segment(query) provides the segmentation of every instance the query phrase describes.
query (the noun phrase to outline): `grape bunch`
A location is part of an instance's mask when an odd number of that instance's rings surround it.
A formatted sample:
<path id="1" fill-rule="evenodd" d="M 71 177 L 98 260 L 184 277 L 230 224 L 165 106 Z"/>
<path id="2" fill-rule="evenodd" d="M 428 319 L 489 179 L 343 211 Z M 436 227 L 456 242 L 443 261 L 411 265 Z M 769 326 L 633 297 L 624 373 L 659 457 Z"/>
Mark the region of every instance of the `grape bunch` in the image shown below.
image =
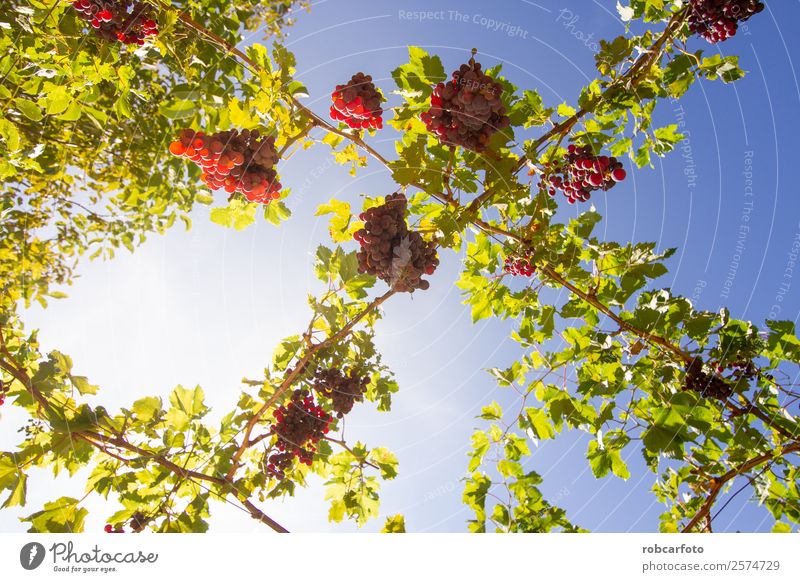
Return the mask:
<path id="1" fill-rule="evenodd" d="M 758 376 L 759 374 L 759 369 L 751 359 L 744 359 L 735 361 L 730 364 L 730 366 L 733 370 L 734 377 L 750 380 Z"/>
<path id="2" fill-rule="evenodd" d="M 332 119 L 345 122 L 351 129 L 381 129 L 383 122 L 382 118 L 383 110 L 380 104 L 385 100 L 380 92 L 376 89 L 371 76 L 360 72 L 355 74 L 346 85 L 337 85 L 331 97 L 333 103 L 330 109 L 330 115 Z"/>
<path id="3" fill-rule="evenodd" d="M 124 529 L 121 525 L 117 524 L 119 525 L 114 526 L 110 524 L 105 524 L 104 529 L 105 533 L 125 533 Z"/>
<path id="4" fill-rule="evenodd" d="M 356 402 L 362 402 L 370 378 L 364 376 L 360 376 L 352 369 L 346 374 L 335 368 L 331 368 L 317 371 L 315 375 L 314 389 L 319 394 L 331 399 L 331 406 L 339 418 L 349 413 Z"/>
<path id="5" fill-rule="evenodd" d="M 506 273 L 516 276 L 530 277 L 537 271 L 531 260 L 529 254 L 521 255 L 510 255 L 505 258 L 503 270 Z"/>
<path id="6" fill-rule="evenodd" d="M 140 511 L 135 511 L 131 517 L 130 522 L 130 526 L 134 532 L 139 532 L 144 529 L 147 524 L 149 520 L 147 515 Z"/>
<path id="7" fill-rule="evenodd" d="M 409 230 L 405 217 L 407 206 L 406 198 L 401 192 L 387 196 L 384 204 L 370 208 L 359 216 L 366 224 L 354 234 L 355 240 L 359 242 L 361 247 L 357 254 L 360 273 L 369 273 L 385 281 L 395 290 L 401 292 L 412 292 L 417 289 L 427 290 L 430 283 L 421 276 L 433 274 L 439 263 L 434 242 L 427 241 L 417 232 Z"/>
<path id="8" fill-rule="evenodd" d="M 127 44 L 143 45 L 146 37 L 158 35 L 157 23 L 152 17 L 152 10 L 148 4 L 134 0 L 76 0 L 71 4 L 78 13 L 80 18 L 88 22 L 98 36 L 108 41 L 117 41 Z"/>
<path id="9" fill-rule="evenodd" d="M 738 29 L 738 23 L 747 20 L 764 9 L 765 5 L 760 0 L 690 0 L 690 8 L 688 21 L 691 32 L 700 35 L 711 43 L 718 43 L 734 36 Z"/>
<path id="10" fill-rule="evenodd" d="M 722 373 L 729 369 L 731 379 L 735 381 L 741 379 L 751 380 L 759 375 L 759 369 L 751 359 L 747 357 L 742 357 L 741 359 L 737 359 L 724 364 L 717 361 L 710 361 L 708 365 L 718 373 Z"/>
<path id="11" fill-rule="evenodd" d="M 1 379 L 0 380 L 0 406 L 1 406 L 5 403 L 5 399 L 7 392 L 7 388 Z"/>
<path id="12" fill-rule="evenodd" d="M 475 152 L 481 152 L 486 149 L 493 134 L 509 126 L 510 120 L 502 101 L 502 86 L 482 71 L 480 63 L 471 58 L 468 64 L 461 65 L 460 69 L 453 72 L 451 81 L 444 83 L 440 83 L 434 88 L 430 102 L 431 107 L 420 116 L 428 131 L 434 133 L 442 143 L 458 145 Z"/>
<path id="13" fill-rule="evenodd" d="M 550 196 L 555 196 L 557 190 L 561 190 L 571 205 L 578 201 L 585 202 L 590 198 L 591 192 L 598 190 L 606 191 L 626 178 L 627 174 L 622 165 L 615 157 L 601 156 L 595 156 L 589 146 L 581 147 L 570 144 L 568 148 L 568 154 L 561 160 L 545 164 L 545 171 L 539 183 L 540 189 L 547 191 Z"/>
<path id="14" fill-rule="evenodd" d="M 257 130 L 232 130 L 219 132 L 211 136 L 185 128 L 177 141 L 171 143 L 169 150 L 173 155 L 186 157 L 198 164 L 203 170 L 201 178 L 211 189 L 224 188 L 227 193 L 241 192 L 248 201 L 266 204 L 280 197 L 281 186 L 274 168 L 278 160 L 278 156 L 273 137 L 261 137 Z"/>
<path id="15" fill-rule="evenodd" d="M 269 473 L 279 479 L 285 478 L 285 472 L 296 458 L 303 464 L 310 465 L 316 450 L 316 444 L 328 431 L 332 418 L 321 406 L 317 405 L 309 391 L 299 389 L 294 391 L 289 402 L 275 410 L 273 414 L 275 421 L 270 430 L 271 433 L 277 435 L 276 446 L 278 451 L 269 455 L 267 461 L 267 469 Z"/>
<path id="16" fill-rule="evenodd" d="M 733 389 L 731 385 L 720 377 L 716 375 L 709 374 L 704 371 L 702 361 L 698 359 L 694 359 L 691 363 L 686 366 L 686 375 L 683 390 L 696 392 L 704 397 L 725 400 L 733 394 Z"/>

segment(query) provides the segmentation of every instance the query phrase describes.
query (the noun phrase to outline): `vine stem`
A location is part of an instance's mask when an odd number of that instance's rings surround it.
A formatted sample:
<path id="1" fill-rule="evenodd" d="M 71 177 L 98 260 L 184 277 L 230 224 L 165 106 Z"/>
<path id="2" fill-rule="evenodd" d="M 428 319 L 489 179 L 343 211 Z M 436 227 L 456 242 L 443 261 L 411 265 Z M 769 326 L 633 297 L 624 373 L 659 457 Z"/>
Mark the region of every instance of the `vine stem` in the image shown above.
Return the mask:
<path id="1" fill-rule="evenodd" d="M 280 533 L 288 533 L 289 530 L 263 512 L 235 487 L 230 479 L 218 477 L 187 469 L 178 465 L 162 455 L 148 451 L 130 443 L 120 436 L 110 436 L 91 431 L 77 431 L 66 434 L 70 438 L 77 438 L 83 440 L 109 456 L 125 461 L 119 456 L 108 451 L 107 445 L 111 445 L 119 449 L 126 450 L 151 459 L 169 471 L 185 479 L 192 479 L 209 482 L 229 490 L 247 509 L 251 516 Z M 53 410 L 52 406 L 44 395 L 38 390 L 25 370 L 17 365 L 15 358 L 8 350 L 2 327 L 0 327 L 0 352 L 4 359 L 0 359 L 0 366 L 20 382 L 39 404 L 46 410 Z"/>
<path id="2" fill-rule="evenodd" d="M 797 436 L 788 432 L 782 427 L 775 425 L 771 418 L 765 414 L 762 410 L 742 395 L 739 396 L 744 402 L 744 407 L 739 407 L 729 401 L 724 402 L 725 408 L 738 415 L 750 413 L 757 417 L 768 426 L 772 428 L 789 440 L 794 440 Z"/>
<path id="3" fill-rule="evenodd" d="M 712 483 L 710 491 L 704 503 L 687 525 L 682 529 L 682 533 L 686 533 L 690 532 L 702 521 L 707 517 L 716 499 L 719 495 L 725 483 L 767 461 L 774 458 L 774 453 L 765 453 L 747 461 L 738 467 L 731 470 L 719 477 L 712 479 Z M 783 447 L 780 452 L 780 456 L 785 456 L 793 453 L 800 452 L 800 443 L 793 443 Z"/>
<path id="4" fill-rule="evenodd" d="M 305 366 L 317 352 L 326 348 L 347 336 L 354 327 L 369 314 L 375 310 L 396 293 L 395 289 L 391 289 L 375 299 L 341 329 L 323 341 L 310 347 L 275 391 L 250 418 L 245 428 L 242 441 L 232 458 L 232 464 L 226 476 L 226 480 L 232 480 L 241 463 L 241 458 L 248 448 L 261 439 L 251 439 L 252 432 L 262 418 L 279 400 L 289 389 L 297 378 L 302 372 Z"/>
<path id="5" fill-rule="evenodd" d="M 366 457 L 362 458 L 358 457 L 350 446 L 342 439 L 336 439 L 326 436 L 322 439 L 327 441 L 338 445 L 353 455 L 361 464 L 369 466 L 380 471 L 380 467 L 367 460 Z"/>
<path id="6" fill-rule="evenodd" d="M 150 459 L 184 479 L 191 479 L 208 482 L 229 490 L 247 509 L 254 518 L 269 526 L 278 533 L 286 533 L 290 531 L 263 512 L 236 488 L 229 479 L 215 476 L 187 469 L 171 461 L 162 455 L 156 454 L 136 446 L 119 437 L 109 438 L 105 435 L 88 431 L 73 433 L 82 437 L 89 442 L 99 448 L 98 442 L 92 442 L 92 438 L 101 443 L 106 443 Z"/>
<path id="7" fill-rule="evenodd" d="M 545 263 L 538 269 L 549 278 L 564 287 L 618 324 L 621 329 L 632 333 L 653 344 L 664 348 L 685 363 L 691 363 L 694 358 L 682 349 L 660 336 L 635 327 L 622 319 L 594 295 L 580 289 L 561 275 L 550 265 Z"/>
<path id="8" fill-rule="evenodd" d="M 388 169 L 391 170 L 390 162 L 381 154 L 366 142 L 356 133 L 343 130 L 332 124 L 304 105 L 294 97 L 290 95 L 289 100 L 292 106 L 303 113 L 315 125 L 322 128 L 327 132 L 337 135 L 351 142 L 362 149 Z M 256 73 L 260 71 L 260 66 L 243 52 L 215 33 L 207 29 L 195 21 L 188 14 L 180 12 L 178 17 L 185 25 L 207 38 L 230 54 L 234 55 L 247 65 L 251 72 Z M 448 202 L 447 197 L 437 193 L 430 194 L 442 202 Z M 425 186 L 417 183 L 408 184 L 426 191 Z"/>
<path id="9" fill-rule="evenodd" d="M 278 153 L 278 159 L 282 158 L 283 156 L 289 149 L 293 144 L 307 135 L 317 124 L 316 120 L 312 119 L 306 126 L 295 135 L 288 138 L 286 142 Z"/>
<path id="10" fill-rule="evenodd" d="M 563 121 L 559 123 L 531 143 L 531 150 L 537 153 L 540 147 L 555 137 L 562 138 L 585 116 L 593 111 L 596 106 L 622 87 L 635 87 L 641 78 L 642 73 L 651 67 L 662 55 L 667 43 L 675 33 L 684 23 L 687 12 L 686 8 L 673 15 L 666 28 L 649 50 L 641 55 L 631 67 L 620 77 L 610 84 L 606 90 L 591 102 Z M 472 201 L 468 207 L 468 211 L 476 212 L 485 204 L 489 202 L 497 192 L 493 190 L 487 190 Z M 536 167 L 527 155 L 523 155 L 518 159 L 515 172 L 519 172 L 526 165 L 535 171 Z"/>
<path id="11" fill-rule="evenodd" d="M 684 8 L 672 16 L 666 28 L 648 51 L 638 58 L 636 62 L 618 79 L 614 82 L 598 97 L 589 104 L 579 110 L 569 118 L 555 126 L 532 143 L 533 150 L 537 151 L 539 147 L 554 137 L 566 134 L 580 119 L 592 111 L 594 107 L 611 93 L 626 85 L 635 86 L 638 82 L 642 73 L 651 67 L 662 55 L 666 44 L 683 24 L 688 13 L 688 8 Z M 517 172 L 528 162 L 528 156 L 522 156 L 519 160 L 517 166 Z"/>

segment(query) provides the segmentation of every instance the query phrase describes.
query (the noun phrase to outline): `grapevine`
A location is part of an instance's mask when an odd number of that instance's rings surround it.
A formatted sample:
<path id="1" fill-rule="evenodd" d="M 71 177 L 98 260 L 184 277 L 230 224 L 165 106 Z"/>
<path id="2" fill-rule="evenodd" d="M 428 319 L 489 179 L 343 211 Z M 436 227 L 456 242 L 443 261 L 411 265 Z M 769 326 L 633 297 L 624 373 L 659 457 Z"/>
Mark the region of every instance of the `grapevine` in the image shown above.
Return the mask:
<path id="1" fill-rule="evenodd" d="M 641 166 L 681 145 L 683 124 L 658 127 L 655 106 L 669 98 L 678 100 L 698 79 L 733 81 L 743 75 L 735 56 L 687 51 L 690 31 L 715 44 L 728 38 L 765 4 L 756 0 L 623 1 L 618 8 L 623 20 L 644 20 L 594 50 L 598 72 L 574 102 L 512 84 L 519 71 L 485 70 L 473 57 L 447 77 L 439 56 L 409 45 L 409 61 L 392 70 L 394 148 L 369 142 L 384 123 L 384 92 L 362 71 L 340 85 L 326 84 L 324 111 L 317 112 L 297 74 L 298 61 L 280 41 L 271 50 L 241 33 L 290 14 L 293 0 L 237 4 L 233 12 L 214 0 L 199 0 L 184 6 L 150 0 L 77 0 L 29 9 L 22 0 L 7 0 L 1 21 L 21 23 L 20 43 L 10 42 L 1 85 L 9 105 L 0 130 L 0 179 L 8 191 L 1 211 L 0 406 L 11 402 L 29 415 L 24 444 L 0 458 L 0 492 L 8 492 L 2 506 L 24 505 L 29 468 L 49 465 L 57 472 L 91 469 L 89 492 L 117 496 L 125 509 L 104 521 L 107 533 L 207 530 L 208 499 L 227 501 L 276 531 L 288 531 L 260 508 L 308 483 L 304 464 L 325 480 L 332 519 L 353 518 L 360 524 L 376 512 L 378 478 L 392 479 L 398 462 L 390 450 L 345 440 L 343 417 L 364 399 L 388 410 L 397 385 L 377 350 L 375 333 L 383 305 L 397 293 L 428 289 L 441 252 L 456 251 L 464 266 L 457 283 L 474 321 L 502 317 L 525 352 L 509 366 L 491 369 L 500 384 L 532 387 L 517 409 L 494 401 L 479 416 L 493 424 L 474 433 L 462 500 L 476 513 L 470 531 L 575 531 L 564 510 L 546 503 L 529 468 L 526 439 L 553 438 L 564 429 L 586 431 L 592 436 L 587 455 L 594 476 L 628 478 L 629 447 L 640 447 L 650 470 L 676 469 L 669 489 L 655 485 L 670 509 L 661 516 L 663 531 L 711 529 L 716 496 L 734 479 L 758 481 L 779 529 L 797 522 L 789 484 L 800 448 L 796 419 L 788 410 L 800 397 L 783 369 L 797 362 L 799 349 L 792 323 L 769 321 L 762 329 L 650 284 L 666 272 L 669 253 L 653 242 L 612 242 L 592 230 L 601 218 L 594 208 L 572 217 L 541 197 L 561 191 L 569 203 L 582 202 L 626 179 L 623 155 Z M 309 298 L 310 324 L 282 342 L 264 376 L 247 381 L 231 413 L 209 423 L 203 390 L 178 386 L 169 398 L 145 398 L 111 412 L 83 398 L 97 390 L 65 353 L 43 353 L 34 331 L 25 330 L 16 305 L 58 297 L 51 287 L 71 283 L 78 256 L 110 256 L 183 219 L 211 197 L 186 195 L 186 173 L 198 176 L 210 189 L 227 191 L 229 206 L 212 210 L 211 221 L 240 230 L 256 219 L 256 208 L 242 201 L 267 204 L 282 197 L 276 164 L 321 143 L 331 148 L 335 163 L 352 166 L 352 176 L 377 161 L 401 190 L 414 189 L 413 205 L 399 192 L 354 216 L 350 204 L 336 199 L 318 207 L 318 214 L 332 214 L 329 231 L 334 244 L 354 237 L 359 249 L 319 247 L 313 271 L 328 289 Z M 61 498 L 25 519 L 34 531 L 82 531 L 83 499 Z M 107 42 L 137 46 L 160 34 L 152 50 L 116 53 L 73 34 L 82 20 Z M 261 214 L 276 226 L 290 215 L 288 206 L 272 205 Z M 168 142 L 171 154 L 194 162 L 187 173 L 180 159 L 157 165 Z M 200 128 L 232 128 L 209 134 L 172 125 L 176 118 Z M 268 124 L 275 138 L 247 129 L 257 123 Z M 505 275 L 537 279 L 537 284 L 520 285 Z M 408 224 L 409 207 L 425 228 Z M 194 496 L 179 512 L 175 498 Z M 147 483 L 147 499 L 130 484 Z M 526 167 L 538 194 L 532 201 Z M 405 529 L 401 518 L 387 532 Z M 374 288 L 378 277 L 389 289 Z"/>

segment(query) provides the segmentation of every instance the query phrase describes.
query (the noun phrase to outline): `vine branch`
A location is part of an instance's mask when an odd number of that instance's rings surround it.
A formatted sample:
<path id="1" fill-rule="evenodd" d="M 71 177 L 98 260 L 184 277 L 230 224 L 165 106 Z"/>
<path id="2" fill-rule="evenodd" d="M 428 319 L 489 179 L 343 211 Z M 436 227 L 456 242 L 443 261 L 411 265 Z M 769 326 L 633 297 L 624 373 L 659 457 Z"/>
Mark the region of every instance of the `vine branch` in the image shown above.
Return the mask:
<path id="1" fill-rule="evenodd" d="M 305 366 L 317 352 L 328 347 L 347 336 L 354 327 L 369 314 L 374 311 L 387 300 L 395 294 L 395 290 L 391 289 L 376 299 L 368 305 L 355 317 L 346 324 L 343 328 L 320 343 L 312 345 L 300 359 L 276 390 L 251 417 L 246 425 L 241 443 L 232 458 L 232 464 L 226 476 L 227 480 L 232 480 L 241 463 L 241 459 L 246 450 L 261 439 L 251 439 L 252 432 L 264 415 L 274 406 L 302 372 Z"/>
<path id="2" fill-rule="evenodd" d="M 163 455 L 146 450 L 130 443 L 120 436 L 111 436 L 90 430 L 67 432 L 69 438 L 76 438 L 84 441 L 106 454 L 123 462 L 128 462 L 124 458 L 107 450 L 108 445 L 137 454 L 142 457 L 151 459 L 159 465 L 182 478 L 205 481 L 229 490 L 247 509 L 253 517 L 280 533 L 288 533 L 287 529 L 262 511 L 256 506 L 234 486 L 230 479 L 215 476 L 181 467 Z M 16 364 L 16 361 L 8 350 L 2 327 L 0 327 L 0 352 L 6 359 L 0 359 L 0 366 L 18 380 L 41 406 L 46 410 L 50 411 L 54 409 L 45 396 L 36 388 L 27 372 Z"/>
<path id="3" fill-rule="evenodd" d="M 745 462 L 737 468 L 732 469 L 723 475 L 712 479 L 710 491 L 704 503 L 694 516 L 682 530 L 682 534 L 690 532 L 702 521 L 707 517 L 716 499 L 719 495 L 724 485 L 729 481 L 761 464 L 774 458 L 774 453 L 764 453 Z M 783 447 L 778 454 L 784 456 L 800 451 L 800 443 L 793 443 Z"/>

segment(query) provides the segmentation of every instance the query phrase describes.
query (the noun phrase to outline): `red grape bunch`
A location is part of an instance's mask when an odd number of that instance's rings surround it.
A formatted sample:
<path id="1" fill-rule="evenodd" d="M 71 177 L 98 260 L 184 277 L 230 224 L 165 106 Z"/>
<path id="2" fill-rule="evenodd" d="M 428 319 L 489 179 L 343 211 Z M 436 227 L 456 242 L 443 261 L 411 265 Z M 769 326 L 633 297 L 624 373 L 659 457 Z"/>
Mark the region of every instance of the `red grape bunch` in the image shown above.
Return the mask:
<path id="1" fill-rule="evenodd" d="M 382 118 L 383 110 L 381 106 L 384 99 L 381 93 L 376 89 L 371 76 L 360 72 L 355 74 L 346 85 L 337 85 L 331 97 L 333 103 L 330 109 L 330 115 L 332 119 L 345 122 L 351 129 L 381 129 L 383 122 Z"/>
<path id="2" fill-rule="evenodd" d="M 387 196 L 384 204 L 370 208 L 359 216 L 365 223 L 364 227 L 354 234 L 355 240 L 359 242 L 361 247 L 357 254 L 360 273 L 368 273 L 385 281 L 395 290 L 401 292 L 412 292 L 417 289 L 427 290 L 430 283 L 421 276 L 433 274 L 439 263 L 437 256 L 435 243 L 424 240 L 420 234 L 408 228 L 406 221 L 407 199 L 401 192 Z"/>
<path id="3" fill-rule="evenodd" d="M 277 436 L 276 445 L 278 452 L 271 453 L 267 460 L 267 469 L 269 473 L 279 479 L 285 478 L 285 472 L 296 458 L 303 464 L 310 465 L 316 450 L 316 444 L 328 431 L 332 418 L 322 407 L 315 403 L 313 397 L 308 390 L 298 390 L 294 391 L 289 402 L 275 410 L 273 414 L 275 422 L 269 431 Z"/>
<path id="4" fill-rule="evenodd" d="M 430 102 L 431 108 L 426 112 L 422 113 L 421 118 L 428 130 L 436 135 L 441 142 L 461 146 L 472 151 L 479 152 L 485 150 L 493 134 L 509 126 L 510 120 L 501 99 L 503 90 L 501 85 L 495 81 L 481 70 L 481 64 L 476 62 L 473 57 L 452 74 L 452 79 L 446 83 L 440 83 L 434 88 Z"/>
<path id="5" fill-rule="evenodd" d="M 516 276 L 530 277 L 537 271 L 531 260 L 529 254 L 522 255 L 510 255 L 505 258 L 503 270 L 507 273 Z"/>
<path id="6" fill-rule="evenodd" d="M 319 394 L 331 399 L 331 406 L 339 418 L 349 413 L 356 402 L 362 402 L 369 381 L 368 377 L 359 375 L 352 369 L 346 374 L 335 368 L 331 368 L 318 371 L 315 375 L 314 389 Z"/>
<path id="7" fill-rule="evenodd" d="M 737 379 L 742 378 L 749 380 L 753 379 L 759 375 L 759 369 L 751 359 L 742 359 L 731 363 L 730 367 L 733 371 L 733 377 Z"/>
<path id="8" fill-rule="evenodd" d="M 752 360 L 748 357 L 743 357 L 735 360 L 729 359 L 728 363 L 722 363 L 716 360 L 709 361 L 708 365 L 718 374 L 725 372 L 729 373 L 728 379 L 734 383 L 742 379 L 751 380 L 760 375 L 760 370 Z"/>
<path id="9" fill-rule="evenodd" d="M 572 144 L 568 148 L 568 155 L 562 160 L 545 164 L 545 171 L 539 185 L 541 189 L 546 190 L 551 196 L 555 196 L 557 190 L 562 190 L 569 203 L 573 204 L 577 201 L 585 202 L 589 199 L 592 191 L 599 190 L 607 191 L 617 183 L 623 181 L 627 175 L 621 163 L 615 157 L 601 156 L 595 156 L 589 147 L 579 147 Z"/>
<path id="10" fill-rule="evenodd" d="M 738 29 L 738 23 L 747 20 L 752 16 L 762 11 L 765 7 L 764 3 L 758 0 L 690 0 L 689 25 L 691 32 L 700 35 L 711 43 L 718 43 L 734 36 Z"/>
<path id="11" fill-rule="evenodd" d="M 143 45 L 146 37 L 158 35 L 157 22 L 152 17 L 152 9 L 148 4 L 134 0 L 76 0 L 71 4 L 79 14 L 80 18 L 88 22 L 98 36 L 108 41 L 117 41 L 127 44 Z"/>
<path id="12" fill-rule="evenodd" d="M 702 361 L 696 358 L 691 363 L 686 366 L 686 375 L 683 390 L 695 392 L 706 398 L 713 398 L 721 400 L 725 400 L 733 394 L 733 389 L 731 385 L 723 379 L 716 375 L 705 373 Z"/>
<path id="13" fill-rule="evenodd" d="M 202 180 L 212 189 L 224 188 L 227 193 L 241 192 L 248 201 L 266 204 L 280 197 L 281 186 L 274 168 L 278 160 L 278 156 L 273 137 L 261 137 L 257 130 L 232 130 L 219 132 L 211 136 L 185 128 L 181 133 L 178 141 L 172 142 L 168 150 L 174 155 L 187 157 L 203 168 Z"/>

